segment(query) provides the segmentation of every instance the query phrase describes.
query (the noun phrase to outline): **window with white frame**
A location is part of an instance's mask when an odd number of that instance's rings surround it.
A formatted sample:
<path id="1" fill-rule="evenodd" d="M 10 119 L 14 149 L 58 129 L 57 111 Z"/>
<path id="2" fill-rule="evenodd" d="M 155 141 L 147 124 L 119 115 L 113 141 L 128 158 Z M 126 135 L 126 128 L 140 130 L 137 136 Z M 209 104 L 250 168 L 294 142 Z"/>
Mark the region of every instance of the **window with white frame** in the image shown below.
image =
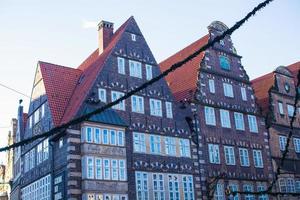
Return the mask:
<path id="1" fill-rule="evenodd" d="M 221 125 L 223 127 L 227 128 L 231 128 L 230 117 L 229 111 L 228 110 L 220 109 Z"/>
<path id="2" fill-rule="evenodd" d="M 32 128 L 32 117 L 31 115 L 28 119 L 29 128 Z"/>
<path id="3" fill-rule="evenodd" d="M 94 161 L 93 157 L 87 157 L 86 162 L 87 160 L 87 178 L 93 179 L 94 177 Z"/>
<path id="4" fill-rule="evenodd" d="M 209 89 L 210 93 L 213 93 L 214 95 L 215 91 L 215 83 L 213 79 L 209 79 L 208 81 L 209 85 Z"/>
<path id="5" fill-rule="evenodd" d="M 29 168 L 32 169 L 35 167 L 35 157 L 36 159 L 35 154 L 35 148 L 34 148 L 30 150 L 30 157 Z"/>
<path id="6" fill-rule="evenodd" d="M 258 184 L 257 186 L 257 190 L 258 192 L 265 191 L 266 191 L 266 189 L 265 185 L 261 184 Z M 259 195 L 258 198 L 258 200 L 268 200 L 268 196 L 265 194 L 261 195 Z"/>
<path id="7" fill-rule="evenodd" d="M 111 162 L 111 179 L 114 180 L 118 180 L 119 175 L 118 160 L 114 159 L 112 159 Z"/>
<path id="8" fill-rule="evenodd" d="M 256 116 L 250 115 L 248 115 L 248 120 L 250 132 L 258 133 L 258 128 L 257 123 Z"/>
<path id="9" fill-rule="evenodd" d="M 296 181 L 295 182 L 295 190 L 298 194 L 300 191 L 300 181 L 298 180 Z"/>
<path id="10" fill-rule="evenodd" d="M 107 103 L 106 93 L 106 89 L 100 88 L 98 88 L 98 97 L 100 101 L 105 103 L 106 101 Z"/>
<path id="11" fill-rule="evenodd" d="M 243 191 L 246 192 L 253 192 L 253 186 L 249 184 L 244 184 L 243 187 Z M 255 199 L 253 194 L 245 194 L 245 200 L 254 200 Z"/>
<path id="12" fill-rule="evenodd" d="M 165 137 L 165 152 L 167 155 L 171 155 L 175 156 L 176 154 L 176 142 L 174 137 Z"/>
<path id="13" fill-rule="evenodd" d="M 161 118 L 162 114 L 162 105 L 161 100 L 153 99 L 148 100 L 150 101 L 150 115 L 155 116 L 160 116 Z"/>
<path id="14" fill-rule="evenodd" d="M 154 154 L 160 154 L 161 152 L 161 137 L 157 135 L 150 135 L 150 152 Z"/>
<path id="15" fill-rule="evenodd" d="M 289 118 L 290 117 L 292 117 L 294 113 L 294 106 L 289 104 L 287 104 L 287 109 Z"/>
<path id="16" fill-rule="evenodd" d="M 168 177 L 169 194 L 169 199 L 172 200 L 180 200 L 179 183 L 178 176 L 176 175 L 169 174 Z"/>
<path id="17" fill-rule="evenodd" d="M 103 159 L 103 169 L 104 173 L 103 178 L 104 176 L 104 180 L 110 180 L 111 174 L 110 160 L 108 159 Z"/>
<path id="18" fill-rule="evenodd" d="M 231 84 L 225 83 L 223 83 L 224 96 L 225 95 L 227 97 L 232 97 L 233 99 L 234 95 L 233 92 L 233 88 Z"/>
<path id="19" fill-rule="evenodd" d="M 152 66 L 148 64 L 144 65 L 146 66 L 146 79 L 148 80 L 152 79 L 153 76 L 152 71 Z"/>
<path id="20" fill-rule="evenodd" d="M 229 186 L 228 186 L 231 191 L 234 192 L 238 191 L 238 185 L 234 183 L 230 183 Z M 239 200 L 239 195 L 237 194 L 233 195 L 230 195 L 229 198 L 231 200 Z"/>
<path id="21" fill-rule="evenodd" d="M 124 181 L 128 180 L 127 179 L 126 166 L 125 160 L 119 160 L 119 180 Z"/>
<path id="22" fill-rule="evenodd" d="M 217 183 L 215 191 L 214 198 L 216 200 L 223 200 L 225 199 L 224 192 L 224 188 L 223 184 L 219 183 Z"/>
<path id="23" fill-rule="evenodd" d="M 291 193 L 295 192 L 295 182 L 293 178 L 287 178 L 286 181 L 286 185 L 287 193 Z"/>
<path id="24" fill-rule="evenodd" d="M 248 150 L 244 148 L 239 148 L 240 162 L 241 166 L 250 166 L 249 159 L 249 157 Z"/>
<path id="25" fill-rule="evenodd" d="M 86 142 L 91 142 L 89 143 L 93 142 L 93 131 L 92 127 L 86 127 Z"/>
<path id="26" fill-rule="evenodd" d="M 41 117 L 42 119 L 45 115 L 45 104 L 47 103 L 43 103 L 41 106 Z"/>
<path id="27" fill-rule="evenodd" d="M 193 177 L 190 175 L 184 175 L 182 178 L 183 187 L 184 199 L 185 200 L 194 200 L 194 190 Z"/>
<path id="28" fill-rule="evenodd" d="M 49 155 L 49 140 L 47 137 L 43 142 L 43 159 L 46 160 L 48 159 Z"/>
<path id="29" fill-rule="evenodd" d="M 137 172 L 136 170 L 135 174 L 136 186 L 136 191 L 137 199 L 140 200 L 149 200 L 149 191 L 148 186 L 149 188 L 148 179 L 148 173 L 144 172 Z"/>
<path id="30" fill-rule="evenodd" d="M 29 152 L 25 154 L 24 163 L 24 170 L 25 172 L 29 171 L 29 162 L 30 158 L 29 160 L 30 156 Z"/>
<path id="31" fill-rule="evenodd" d="M 263 168 L 263 167 L 262 151 L 260 150 L 253 150 L 254 167 L 255 166 L 257 168 Z"/>
<path id="32" fill-rule="evenodd" d="M 43 162 L 43 144 L 41 141 L 41 143 L 37 145 L 37 165 Z"/>
<path id="33" fill-rule="evenodd" d="M 133 95 L 132 97 L 131 95 L 131 104 L 132 112 L 140 113 L 144 113 L 144 98 L 140 96 Z"/>
<path id="34" fill-rule="evenodd" d="M 145 153 L 146 152 L 146 148 L 145 135 L 144 133 L 140 133 L 134 132 L 133 134 L 133 138 L 134 142 L 133 140 L 134 146 L 134 152 L 141 152 Z"/>
<path id="35" fill-rule="evenodd" d="M 225 158 L 227 166 L 228 165 L 235 165 L 235 160 L 234 147 L 230 146 L 224 146 Z"/>
<path id="36" fill-rule="evenodd" d="M 34 124 L 38 123 L 40 120 L 40 110 L 38 109 L 34 111 Z"/>
<path id="37" fill-rule="evenodd" d="M 45 176 L 32 183 L 21 189 L 21 198 L 22 200 L 26 200 L 39 199 L 40 197 L 44 197 L 41 199 L 46 200 L 50 200 L 51 182 L 51 177 L 52 176 L 49 175 Z"/>
<path id="38" fill-rule="evenodd" d="M 284 151 L 286 147 L 287 139 L 287 137 L 285 136 L 279 136 L 279 146 L 281 151 Z"/>
<path id="39" fill-rule="evenodd" d="M 153 195 L 154 199 L 160 200 L 164 200 L 165 199 L 164 182 L 163 178 L 163 174 L 158 174 L 154 173 L 153 175 L 152 173 L 153 183 Z"/>
<path id="40" fill-rule="evenodd" d="M 124 146 L 125 144 L 125 138 L 124 131 L 118 131 L 118 145 L 120 146 Z"/>
<path id="41" fill-rule="evenodd" d="M 169 118 L 173 118 L 172 105 L 172 103 L 170 102 L 165 102 L 166 110 L 166 117 Z"/>
<path id="42" fill-rule="evenodd" d="M 59 139 L 59 148 L 62 148 L 64 144 L 64 138 L 62 137 L 60 138 Z"/>
<path id="43" fill-rule="evenodd" d="M 283 103 L 282 102 L 278 102 L 278 109 L 280 114 L 283 115 L 284 113 L 283 107 Z"/>
<path id="44" fill-rule="evenodd" d="M 117 145 L 117 132 L 114 130 L 110 130 L 110 144 L 113 145 Z"/>
<path id="45" fill-rule="evenodd" d="M 101 142 L 101 136 L 102 138 L 101 129 L 99 128 L 94 128 L 94 141 L 96 144 L 100 144 Z"/>
<path id="46" fill-rule="evenodd" d="M 242 113 L 234 112 L 235 126 L 237 130 L 245 130 L 244 119 L 244 118 Z"/>
<path id="47" fill-rule="evenodd" d="M 300 153 L 300 138 L 294 138 L 294 145 L 295 151 L 296 153 Z"/>
<path id="48" fill-rule="evenodd" d="M 124 96 L 124 93 L 122 92 L 115 91 L 111 91 L 111 97 L 112 101 L 115 101 L 120 98 Z M 125 100 L 122 101 L 118 104 L 113 106 L 114 109 L 121 110 L 125 110 Z"/>
<path id="49" fill-rule="evenodd" d="M 97 179 L 101 179 L 99 180 L 103 179 L 102 164 L 102 159 L 100 158 L 95 158 L 95 178 Z"/>
<path id="50" fill-rule="evenodd" d="M 215 112 L 213 107 L 211 107 L 205 106 L 204 111 L 205 109 L 205 120 L 207 125 L 216 125 Z"/>
<path id="51" fill-rule="evenodd" d="M 247 101 L 246 87 L 245 89 L 245 87 L 241 87 L 241 93 L 242 99 L 243 101 Z"/>
<path id="52" fill-rule="evenodd" d="M 103 129 L 102 132 L 102 143 L 105 144 L 109 144 L 110 140 L 109 134 L 109 130 L 107 129 Z"/>
<path id="53" fill-rule="evenodd" d="M 140 78 L 142 78 L 142 72 L 141 63 L 137 61 L 129 60 L 129 66 L 130 76 Z"/>
<path id="54" fill-rule="evenodd" d="M 286 193 L 287 192 L 286 183 L 285 179 L 284 178 L 280 178 L 282 179 L 279 179 L 279 186 L 280 192 Z"/>
<path id="55" fill-rule="evenodd" d="M 220 156 L 219 149 L 219 145 L 213 144 L 208 144 L 209 156 L 210 163 L 219 164 L 220 164 Z"/>
<path id="56" fill-rule="evenodd" d="M 125 59 L 120 57 L 117 58 L 118 66 L 118 73 L 121 74 L 125 74 Z"/>
<path id="57" fill-rule="evenodd" d="M 187 139 L 180 139 L 179 143 L 180 145 L 180 155 L 183 157 L 190 157 L 190 141 Z"/>
<path id="58" fill-rule="evenodd" d="M 132 33 L 131 34 L 131 39 L 132 41 L 136 41 L 136 35 Z"/>

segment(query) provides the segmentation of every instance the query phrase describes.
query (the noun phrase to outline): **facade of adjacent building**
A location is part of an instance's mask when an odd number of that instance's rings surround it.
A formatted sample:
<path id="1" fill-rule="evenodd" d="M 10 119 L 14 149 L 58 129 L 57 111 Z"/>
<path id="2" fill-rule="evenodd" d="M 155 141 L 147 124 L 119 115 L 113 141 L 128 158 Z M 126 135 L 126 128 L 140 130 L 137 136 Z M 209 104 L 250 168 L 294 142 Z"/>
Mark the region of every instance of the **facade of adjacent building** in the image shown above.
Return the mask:
<path id="1" fill-rule="evenodd" d="M 287 139 L 289 132 L 292 131 L 292 136 L 289 147 L 289 152 L 282 168 L 276 187 L 277 192 L 289 193 L 300 192 L 300 162 L 299 158 L 300 154 L 300 119 L 299 114 L 300 110 L 298 102 L 296 109 L 296 117 L 293 124 L 293 128 L 291 131 L 290 123 L 295 109 L 294 105 L 295 101 L 296 93 L 297 76 L 300 69 L 300 63 L 296 63 L 287 67 L 281 66 L 277 68 L 273 72 L 252 80 L 252 83 L 255 93 L 258 102 L 266 119 L 270 137 L 270 146 L 273 168 L 274 172 L 276 172 L 281 160 L 282 155 L 286 147 Z M 286 196 L 281 199 L 298 199 L 298 197 Z"/>
<path id="2" fill-rule="evenodd" d="M 200 54 L 197 57 L 166 77 L 168 84 L 177 100 L 187 105 L 187 109 L 191 109 L 197 116 L 199 147 L 199 162 L 201 173 L 201 191 L 203 194 L 203 199 L 211 198 L 220 199 L 225 199 L 225 189 L 229 188 L 233 191 L 260 191 L 266 189 L 273 176 L 270 154 L 270 147 L 268 143 L 268 134 L 263 117 L 255 100 L 253 88 L 251 86 L 249 78 L 241 62 L 241 56 L 237 54 L 229 35 L 211 48 Z M 188 56 L 228 28 L 223 22 L 215 21 L 208 26 L 208 34 L 160 63 L 161 70 L 165 70 L 173 64 Z M 253 199 L 254 195 L 238 195 L 233 199 Z M 267 199 L 267 196 L 260 196 L 259 199 Z"/>
<path id="3" fill-rule="evenodd" d="M 200 193 L 196 193 L 196 187 L 200 188 L 198 177 L 200 171 L 193 165 L 198 164 L 198 154 L 192 149 L 196 147 L 191 139 L 190 128 L 178 105 L 175 101 L 166 81 L 163 79 L 109 109 L 86 120 L 79 124 L 75 124 L 47 138 L 40 139 L 21 148 L 15 150 L 15 175 L 13 186 L 12 199 L 72 199 L 95 200 L 160 199 L 184 199 L 188 200 L 201 199 Z M 119 98 L 129 91 L 135 88 L 148 80 L 160 74 L 160 69 L 133 17 L 130 17 L 118 30 L 114 31 L 112 23 L 103 21 L 98 26 L 98 47 L 77 69 L 44 62 L 38 62 L 33 86 L 28 114 L 24 114 L 22 106 L 19 107 L 18 128 L 17 141 L 45 132 L 74 118 L 89 112 Z"/>

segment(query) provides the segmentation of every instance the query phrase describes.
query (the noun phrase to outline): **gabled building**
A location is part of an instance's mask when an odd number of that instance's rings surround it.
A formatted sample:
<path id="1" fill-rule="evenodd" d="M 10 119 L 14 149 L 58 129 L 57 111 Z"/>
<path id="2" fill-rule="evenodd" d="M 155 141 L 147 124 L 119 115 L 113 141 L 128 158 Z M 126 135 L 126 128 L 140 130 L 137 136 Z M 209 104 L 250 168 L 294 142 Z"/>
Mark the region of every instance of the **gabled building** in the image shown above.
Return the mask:
<path id="1" fill-rule="evenodd" d="M 201 53 L 191 61 L 167 76 L 166 79 L 176 100 L 186 105 L 187 109 L 191 109 L 196 115 L 196 122 L 198 138 L 198 149 L 200 170 L 201 190 L 203 194 L 203 199 L 211 198 L 220 199 L 225 199 L 225 189 L 229 188 L 233 191 L 260 191 L 266 188 L 273 175 L 270 157 L 270 147 L 268 141 L 268 135 L 263 117 L 255 100 L 254 92 L 247 74 L 241 62 L 241 56 L 237 54 L 230 36 L 226 36 L 225 38 L 206 51 Z M 227 26 L 221 22 L 215 21 L 208 26 L 208 34 L 161 62 L 160 66 L 163 72 L 173 64 L 183 59 L 226 30 Z M 233 199 L 252 199 L 253 195 L 238 195 Z M 266 199 L 266 196 L 260 196 L 261 199 Z"/>
<path id="2" fill-rule="evenodd" d="M 41 139 L 21 148 L 21 174 L 16 185 L 21 189 L 21 199 L 53 199 L 116 200 L 139 199 L 143 200 L 154 199 L 183 199 L 188 200 L 201 199 L 200 193 L 196 193 L 196 187 L 200 188 L 198 177 L 199 172 L 193 164 L 198 164 L 197 152 L 190 150 L 195 146 L 191 139 L 190 129 L 176 103 L 166 81 L 162 79 L 132 97 L 105 111 L 48 138 Z M 146 81 L 160 74 L 160 69 L 133 17 L 130 17 L 118 30 L 114 31 L 113 24 L 105 21 L 100 22 L 98 26 L 98 48 L 76 69 L 44 62 L 38 63 L 32 92 L 30 106 L 22 139 L 45 132 L 74 118 L 91 111 L 117 99 Z"/>
<path id="3" fill-rule="evenodd" d="M 270 137 L 270 147 L 274 172 L 276 172 L 277 168 L 280 164 L 283 153 L 285 149 L 289 132 L 291 131 L 290 124 L 291 119 L 294 113 L 294 102 L 295 104 L 297 78 L 300 68 L 300 64 L 296 63 L 287 67 L 282 66 L 278 67 L 272 72 L 257 78 L 251 81 L 252 85 L 254 89 L 258 104 L 259 104 L 265 117 Z M 290 193 L 293 192 L 300 192 L 300 162 L 299 158 L 300 152 L 300 127 L 299 102 L 298 104 L 296 114 L 296 118 L 293 124 L 293 134 L 290 142 L 288 155 L 281 170 L 281 174 L 277 183 L 276 188 L 278 192 Z M 286 199 L 292 199 L 292 196 L 287 196 Z"/>

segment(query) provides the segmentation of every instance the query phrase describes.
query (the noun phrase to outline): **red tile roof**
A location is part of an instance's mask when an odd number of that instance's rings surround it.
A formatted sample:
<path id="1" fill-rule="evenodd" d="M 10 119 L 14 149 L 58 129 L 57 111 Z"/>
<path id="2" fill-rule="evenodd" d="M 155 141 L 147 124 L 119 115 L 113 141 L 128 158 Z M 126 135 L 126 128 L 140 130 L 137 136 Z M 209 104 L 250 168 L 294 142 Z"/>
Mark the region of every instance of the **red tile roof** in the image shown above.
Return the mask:
<path id="1" fill-rule="evenodd" d="M 188 99 L 192 98 L 195 91 L 197 87 L 198 72 L 200 67 L 200 63 L 204 56 L 204 51 L 196 57 L 191 61 L 182 66 L 182 67 L 171 73 L 166 77 L 166 81 L 167 81 L 172 92 L 177 101 Z M 173 55 L 160 63 L 160 67 L 163 72 L 172 65 L 177 62 L 182 60 L 200 48 L 207 43 L 209 39 L 209 35 L 205 35 L 205 36 L 196 41 Z"/>
<path id="2" fill-rule="evenodd" d="M 39 60 L 39 64 L 41 71 L 44 83 L 50 109 L 52 114 L 53 122 L 55 126 L 59 125 L 73 92 L 77 84 L 79 78 L 82 72 L 81 70 L 62 66 L 44 62 L 40 61 Z"/>
<path id="3" fill-rule="evenodd" d="M 300 68 L 300 61 L 298 62 L 297 62 L 286 67 L 290 70 L 290 71 L 294 77 L 294 81 L 297 86 L 298 79 L 298 75 Z"/>
<path id="4" fill-rule="evenodd" d="M 112 50 L 115 46 L 121 37 L 126 28 L 127 24 L 132 20 L 134 20 L 133 17 L 130 17 L 114 34 L 109 44 L 99 56 L 98 54 L 98 50 L 95 51 L 77 68 L 83 70 L 83 72 L 72 96 L 69 102 L 64 115 L 60 123 L 65 123 L 74 118 L 79 110 L 81 105 L 86 97 L 91 88 L 96 80 L 96 78 L 102 69 L 104 65 Z"/>

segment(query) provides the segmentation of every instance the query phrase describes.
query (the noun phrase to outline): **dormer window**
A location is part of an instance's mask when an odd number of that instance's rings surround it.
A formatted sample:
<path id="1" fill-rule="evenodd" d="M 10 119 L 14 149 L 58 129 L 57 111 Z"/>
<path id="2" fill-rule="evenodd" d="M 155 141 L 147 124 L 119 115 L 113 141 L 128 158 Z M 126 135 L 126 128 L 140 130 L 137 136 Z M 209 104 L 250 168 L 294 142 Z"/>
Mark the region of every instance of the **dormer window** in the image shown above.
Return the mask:
<path id="1" fill-rule="evenodd" d="M 230 70 L 230 63 L 228 57 L 227 57 L 223 55 L 222 54 L 219 58 L 220 65 L 221 69 L 228 70 Z"/>
<path id="2" fill-rule="evenodd" d="M 225 44 L 223 40 L 220 40 L 220 45 L 222 46 L 226 45 Z"/>
<path id="3" fill-rule="evenodd" d="M 136 41 L 136 35 L 132 33 L 131 36 L 132 41 Z"/>

